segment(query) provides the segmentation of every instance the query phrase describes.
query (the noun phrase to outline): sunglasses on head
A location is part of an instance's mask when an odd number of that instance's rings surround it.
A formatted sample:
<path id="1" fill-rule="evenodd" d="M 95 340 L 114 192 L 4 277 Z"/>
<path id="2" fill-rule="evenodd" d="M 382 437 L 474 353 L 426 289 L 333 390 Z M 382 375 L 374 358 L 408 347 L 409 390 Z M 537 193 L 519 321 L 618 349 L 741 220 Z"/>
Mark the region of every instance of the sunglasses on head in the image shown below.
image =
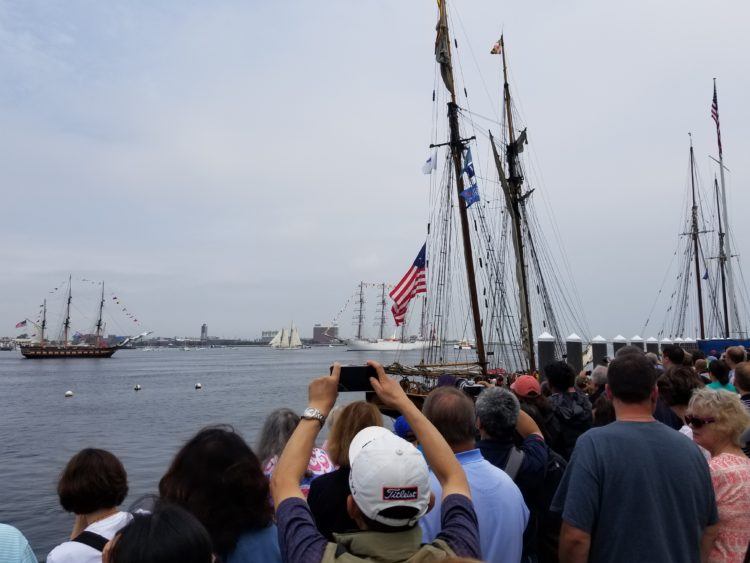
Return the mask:
<path id="1" fill-rule="evenodd" d="M 704 418 L 691 415 L 686 415 L 685 418 L 686 424 L 694 428 L 700 428 L 707 424 L 714 423 L 716 419 L 712 417 L 708 417 Z"/>

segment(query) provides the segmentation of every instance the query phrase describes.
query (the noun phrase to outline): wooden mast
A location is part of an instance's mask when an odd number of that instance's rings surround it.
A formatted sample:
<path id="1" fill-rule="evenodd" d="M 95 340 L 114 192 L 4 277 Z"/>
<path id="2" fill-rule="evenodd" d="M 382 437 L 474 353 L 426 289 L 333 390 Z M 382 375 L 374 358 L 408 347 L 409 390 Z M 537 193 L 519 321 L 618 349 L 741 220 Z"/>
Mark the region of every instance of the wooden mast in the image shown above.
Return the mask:
<path id="1" fill-rule="evenodd" d="M 66 346 L 68 345 L 68 340 L 70 324 L 70 307 L 72 299 L 72 276 L 69 275 L 69 288 L 66 307 L 66 315 L 65 320 L 63 325 L 64 329 L 64 336 L 63 345 Z"/>
<path id="2" fill-rule="evenodd" d="M 698 211 L 696 197 L 694 163 L 694 153 L 691 136 L 690 145 L 690 166 L 691 178 L 692 200 L 692 227 L 691 234 L 693 242 L 693 247 L 695 270 L 699 316 L 700 334 L 700 339 L 705 339 L 704 313 L 703 309 L 702 288 L 699 255 L 699 242 Z"/>
<path id="3" fill-rule="evenodd" d="M 99 305 L 99 310 L 98 319 L 96 325 L 96 345 L 100 346 L 101 342 L 102 326 L 103 317 L 104 295 L 104 282 L 102 282 L 102 288 L 101 297 Z"/>
<path id="4" fill-rule="evenodd" d="M 719 258 L 722 293 L 724 320 L 724 338 L 728 339 L 730 336 L 728 307 L 726 282 L 725 265 L 727 259 L 724 248 L 724 243 L 725 233 L 723 232 L 719 198 L 719 188 L 717 180 L 715 176 L 714 181 L 714 185 L 717 205 L 719 246 Z"/>
<path id="5" fill-rule="evenodd" d="M 456 101 L 450 51 L 450 39 L 446 14 L 446 0 L 438 0 L 440 16 L 438 24 L 438 36 L 436 44 L 436 52 L 439 48 L 438 61 L 441 65 L 441 73 L 451 96 L 451 100 L 448 104 L 448 115 L 450 134 L 450 145 L 458 196 L 458 205 L 461 227 L 466 271 L 474 328 L 478 364 L 481 368 L 483 373 L 487 373 L 487 363 L 483 337 L 481 317 L 475 275 L 466 202 L 460 194 L 464 191 L 463 172 L 463 164 L 464 142 L 460 137 L 458 118 L 458 107 Z"/>
<path id="6" fill-rule="evenodd" d="M 520 307 L 521 339 L 528 358 L 530 372 L 536 372 L 536 365 L 534 349 L 534 340 L 529 293 L 529 288 L 523 240 L 521 206 L 525 198 L 522 193 L 523 177 L 520 172 L 518 161 L 518 148 L 513 126 L 510 95 L 505 54 L 504 39 L 501 35 L 500 46 L 503 64 L 504 92 L 504 107 L 508 129 L 509 139 L 506 152 L 510 177 L 506 178 L 491 130 L 489 133 L 494 159 L 506 200 L 507 207 L 512 221 L 512 235 L 516 261 L 516 277 L 518 286 Z"/>
<path id="7" fill-rule="evenodd" d="M 44 340 L 46 325 L 46 313 L 47 315 L 46 299 L 44 299 L 43 304 L 43 314 L 41 323 L 40 342 L 40 346 L 43 347 L 44 345 Z"/>

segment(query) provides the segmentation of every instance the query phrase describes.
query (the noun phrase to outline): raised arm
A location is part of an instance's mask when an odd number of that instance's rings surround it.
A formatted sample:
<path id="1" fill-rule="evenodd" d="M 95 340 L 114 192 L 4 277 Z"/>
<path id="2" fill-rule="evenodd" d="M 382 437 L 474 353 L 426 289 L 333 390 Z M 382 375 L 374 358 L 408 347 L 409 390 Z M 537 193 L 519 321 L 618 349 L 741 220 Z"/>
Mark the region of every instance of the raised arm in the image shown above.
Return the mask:
<path id="1" fill-rule="evenodd" d="M 398 382 L 388 376 L 381 365 L 373 360 L 367 363 L 376 370 L 378 378 L 371 378 L 372 385 L 379 398 L 388 406 L 397 410 L 403 415 L 411 427 L 421 446 L 426 459 L 431 469 L 441 484 L 444 498 L 451 494 L 459 494 L 471 498 L 469 486 L 464 472 L 450 447 L 440 433 L 434 426 L 421 412 L 408 397 Z"/>
<path id="2" fill-rule="evenodd" d="M 271 482 L 271 491 L 276 509 L 282 501 L 290 497 L 305 498 L 300 488 L 300 482 L 307 468 L 316 438 L 322 427 L 321 423 L 316 420 L 301 419 L 297 427 L 288 441 L 272 475 Z M 330 376 L 321 376 L 310 383 L 308 393 L 309 397 L 308 406 L 318 410 L 327 417 L 334 405 L 337 397 L 340 372 L 340 365 L 336 362 Z"/>

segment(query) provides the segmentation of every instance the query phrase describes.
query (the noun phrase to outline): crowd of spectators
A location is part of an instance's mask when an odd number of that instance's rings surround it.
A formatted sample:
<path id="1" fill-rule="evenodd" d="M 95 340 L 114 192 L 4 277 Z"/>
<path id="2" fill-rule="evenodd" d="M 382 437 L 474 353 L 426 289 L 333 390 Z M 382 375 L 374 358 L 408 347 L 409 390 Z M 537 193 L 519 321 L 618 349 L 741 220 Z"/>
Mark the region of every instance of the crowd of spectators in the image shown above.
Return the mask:
<path id="1" fill-rule="evenodd" d="M 107 563 L 376 562 L 479 561 L 521 563 L 616 561 L 740 563 L 748 560 L 750 543 L 750 366 L 741 347 L 729 348 L 721 358 L 667 345 L 661 359 L 635 347 L 622 347 L 613 359 L 579 374 L 564 360 L 544 366 L 541 376 L 526 374 L 487 381 L 478 397 L 459 388 L 455 376 L 431 391 L 420 406 L 374 361 L 372 385 L 381 407 L 401 415 L 391 424 L 371 402 L 356 401 L 337 407 L 340 366 L 309 383 L 308 407 L 301 416 L 285 407 L 269 413 L 254 449 L 229 425 L 202 428 L 175 455 L 148 510 L 122 510 L 129 484 L 123 463 L 109 451 L 87 448 L 73 456 L 60 474 L 57 490 L 61 507 L 74 516 L 71 534 L 47 555 L 48 563 Z M 11 563 L 37 561 L 26 540 L 17 529 L 0 524 L 0 561 Z M 322 428 L 328 428 L 327 440 L 318 448 Z"/>

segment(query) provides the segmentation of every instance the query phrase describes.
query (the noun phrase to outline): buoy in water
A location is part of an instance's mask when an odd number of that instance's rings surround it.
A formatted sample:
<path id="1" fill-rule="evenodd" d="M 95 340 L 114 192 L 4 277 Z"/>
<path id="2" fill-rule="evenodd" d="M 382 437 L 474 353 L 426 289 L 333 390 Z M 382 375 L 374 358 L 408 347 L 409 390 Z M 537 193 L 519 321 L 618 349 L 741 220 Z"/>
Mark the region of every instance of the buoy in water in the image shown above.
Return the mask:
<path id="1" fill-rule="evenodd" d="M 195 389 L 198 390 L 202 389 L 202 384 L 200 383 L 196 383 L 195 385 Z"/>
<path id="2" fill-rule="evenodd" d="M 65 397 L 68 398 L 73 397 L 74 394 L 73 391 L 69 390 L 65 392 Z"/>
<path id="3" fill-rule="evenodd" d="M 136 391 L 140 391 L 142 388 L 140 384 L 136 384 L 134 387 L 135 392 Z"/>

